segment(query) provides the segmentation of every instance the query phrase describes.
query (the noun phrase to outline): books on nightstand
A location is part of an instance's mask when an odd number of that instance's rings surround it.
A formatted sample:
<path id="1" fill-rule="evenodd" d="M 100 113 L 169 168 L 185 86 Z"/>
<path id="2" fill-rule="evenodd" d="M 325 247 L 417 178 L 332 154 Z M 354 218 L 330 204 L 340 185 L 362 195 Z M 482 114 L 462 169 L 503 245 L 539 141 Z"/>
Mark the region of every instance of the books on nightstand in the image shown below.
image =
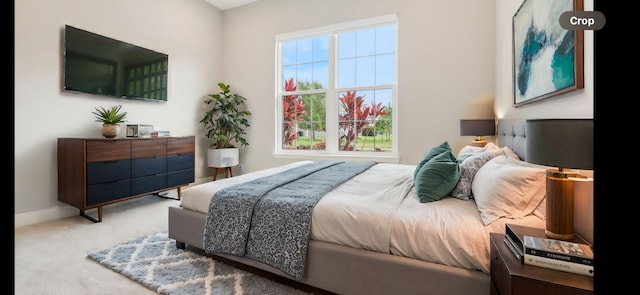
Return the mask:
<path id="1" fill-rule="evenodd" d="M 509 235 L 505 235 L 504 242 L 514 255 L 520 262 L 520 263 L 524 263 L 524 255 L 523 248 L 519 246 L 518 245 Z"/>
<path id="2" fill-rule="evenodd" d="M 544 238 L 528 236 L 524 236 L 524 263 L 578 274 L 590 276 L 594 276 L 594 267 L 593 262 L 594 256 L 590 245 L 567 241 Z"/>
<path id="3" fill-rule="evenodd" d="M 167 137 L 171 136 L 170 133 L 170 131 L 162 131 L 155 130 L 151 132 L 151 137 Z"/>
<path id="4" fill-rule="evenodd" d="M 583 239 L 578 236 L 572 240 L 568 241 L 564 241 L 547 238 L 544 233 L 544 229 L 528 227 L 511 224 L 506 224 L 504 242 L 517 259 L 523 264 L 533 265 L 557 270 L 575 273 L 589 276 L 593 276 L 594 265 L 593 264 L 593 254 L 592 247 Z"/>
<path id="5" fill-rule="evenodd" d="M 544 233 L 544 229 L 535 228 L 522 226 L 511 224 L 506 224 L 505 229 L 505 243 L 517 259 L 519 259 L 520 263 L 524 263 L 524 247 L 523 242 L 525 234 L 526 235 L 530 236 L 545 237 Z"/>

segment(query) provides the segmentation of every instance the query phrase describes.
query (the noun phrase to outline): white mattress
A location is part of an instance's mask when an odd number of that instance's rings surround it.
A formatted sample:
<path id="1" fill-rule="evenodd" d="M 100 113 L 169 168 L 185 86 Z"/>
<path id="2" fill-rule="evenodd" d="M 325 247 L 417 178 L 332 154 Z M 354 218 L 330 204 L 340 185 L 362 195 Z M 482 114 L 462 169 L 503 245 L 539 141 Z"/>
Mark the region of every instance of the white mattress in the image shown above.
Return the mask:
<path id="1" fill-rule="evenodd" d="M 420 203 L 413 184 L 414 165 L 380 163 L 332 190 L 319 201 L 314 209 L 311 226 L 311 239 L 402 256 L 458 267 L 489 272 L 489 232 L 504 233 L 505 223 L 510 223 L 544 228 L 544 221 L 536 216 L 530 215 L 522 219 L 501 219 L 487 226 L 483 225 L 474 200 L 466 201 L 450 197 L 435 202 Z M 182 204 L 183 208 L 207 213 L 210 199 L 219 189 L 283 171 L 312 161 L 299 161 L 291 164 L 206 183 L 191 187 L 182 191 Z"/>

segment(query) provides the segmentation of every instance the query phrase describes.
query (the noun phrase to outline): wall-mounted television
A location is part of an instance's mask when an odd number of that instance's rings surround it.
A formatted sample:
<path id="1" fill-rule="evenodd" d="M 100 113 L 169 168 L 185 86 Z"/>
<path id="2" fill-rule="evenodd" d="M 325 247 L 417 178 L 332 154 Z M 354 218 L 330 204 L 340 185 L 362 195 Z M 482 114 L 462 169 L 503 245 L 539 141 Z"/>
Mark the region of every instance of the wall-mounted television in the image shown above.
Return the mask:
<path id="1" fill-rule="evenodd" d="M 168 63 L 168 55 L 84 30 L 66 25 L 63 34 L 63 90 L 73 92 L 108 96 L 127 99 L 138 99 L 152 101 L 167 101 Z"/>

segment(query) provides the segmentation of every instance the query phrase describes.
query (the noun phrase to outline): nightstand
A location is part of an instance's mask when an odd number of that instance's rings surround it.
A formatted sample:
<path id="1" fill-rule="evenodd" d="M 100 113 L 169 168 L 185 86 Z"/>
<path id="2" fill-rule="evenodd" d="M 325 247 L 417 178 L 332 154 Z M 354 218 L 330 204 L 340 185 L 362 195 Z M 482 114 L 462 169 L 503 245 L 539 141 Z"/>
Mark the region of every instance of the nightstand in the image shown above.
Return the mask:
<path id="1" fill-rule="evenodd" d="M 593 277 L 581 275 L 534 266 L 523 264 L 520 263 L 504 242 L 504 234 L 490 233 L 490 273 L 491 279 L 490 290 L 490 294 L 495 295 L 530 294 L 552 294 L 556 295 L 563 294 L 593 294 Z"/>

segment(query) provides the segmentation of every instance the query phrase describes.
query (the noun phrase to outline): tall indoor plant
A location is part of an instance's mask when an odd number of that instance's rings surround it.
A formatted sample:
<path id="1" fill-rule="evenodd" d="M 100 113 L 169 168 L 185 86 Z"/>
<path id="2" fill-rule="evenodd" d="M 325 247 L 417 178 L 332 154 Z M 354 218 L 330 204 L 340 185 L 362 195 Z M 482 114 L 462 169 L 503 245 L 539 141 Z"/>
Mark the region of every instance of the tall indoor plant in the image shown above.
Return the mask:
<path id="1" fill-rule="evenodd" d="M 117 136 L 119 132 L 119 124 L 126 122 L 125 117 L 126 119 L 127 112 L 121 112 L 122 105 L 116 105 L 118 106 L 113 106 L 107 109 L 103 107 L 96 107 L 92 113 L 95 117 L 97 122 L 103 123 L 102 128 L 102 133 L 105 138 L 113 138 Z"/>
<path id="2" fill-rule="evenodd" d="M 247 99 L 236 93 L 232 93 L 230 85 L 223 83 L 218 83 L 221 92 L 213 94 L 209 94 L 207 99 L 203 102 L 209 107 L 200 121 L 204 126 L 206 130 L 206 136 L 213 141 L 209 147 L 208 158 L 208 167 L 229 167 L 239 165 L 239 149 L 233 143 L 243 146 L 249 145 L 246 139 L 246 131 L 250 124 L 248 119 L 252 112 L 242 109 Z"/>

